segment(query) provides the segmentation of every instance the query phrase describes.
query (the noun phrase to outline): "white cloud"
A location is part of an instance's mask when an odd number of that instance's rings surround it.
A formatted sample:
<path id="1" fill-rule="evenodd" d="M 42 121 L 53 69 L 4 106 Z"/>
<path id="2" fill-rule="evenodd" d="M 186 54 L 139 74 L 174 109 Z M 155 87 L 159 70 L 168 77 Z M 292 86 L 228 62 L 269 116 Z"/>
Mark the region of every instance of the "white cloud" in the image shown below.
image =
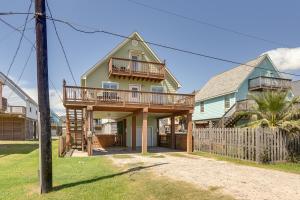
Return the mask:
<path id="1" fill-rule="evenodd" d="M 49 91 L 50 108 L 59 115 L 65 115 L 65 109 L 58 95 L 55 90 L 51 89 Z M 10 89 L 6 87 L 4 89 L 3 95 L 7 97 L 8 97 L 8 103 L 11 105 L 21 105 L 25 106 L 25 102 L 19 98 L 16 94 L 12 93 Z M 35 88 L 29 88 L 23 87 L 21 86 L 22 89 L 34 100 L 38 103 L 38 96 L 37 89 Z M 58 91 L 60 96 L 62 97 L 62 92 Z"/>
<path id="2" fill-rule="evenodd" d="M 300 69 L 300 47 L 296 47 L 298 48 L 279 48 L 268 51 L 263 54 L 268 54 L 276 66 L 279 70 L 296 70 Z"/>
<path id="3" fill-rule="evenodd" d="M 55 90 L 51 89 L 50 88 L 49 92 L 50 108 L 59 115 L 64 115 L 65 113 L 65 109 L 58 95 Z M 38 102 L 38 96 L 37 89 L 35 88 L 23 88 L 24 91 L 37 102 Z M 58 91 L 60 96 L 62 97 L 62 93 L 59 91 Z"/>

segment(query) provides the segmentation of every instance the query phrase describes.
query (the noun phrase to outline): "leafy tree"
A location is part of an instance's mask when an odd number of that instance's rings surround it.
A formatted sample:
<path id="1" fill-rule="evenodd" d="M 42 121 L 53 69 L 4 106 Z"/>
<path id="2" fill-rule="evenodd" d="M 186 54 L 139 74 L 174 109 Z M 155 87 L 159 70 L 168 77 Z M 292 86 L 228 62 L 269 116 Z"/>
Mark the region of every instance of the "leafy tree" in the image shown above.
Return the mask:
<path id="1" fill-rule="evenodd" d="M 300 113 L 299 106 L 300 98 L 289 98 L 289 93 L 285 91 L 268 91 L 266 92 L 256 93 L 250 94 L 250 99 L 254 100 L 256 104 L 248 111 L 243 111 L 238 113 L 238 115 L 250 117 L 250 122 L 240 126 L 245 127 L 266 127 L 273 128 L 277 127 L 286 131 L 294 135 L 300 133 Z"/>

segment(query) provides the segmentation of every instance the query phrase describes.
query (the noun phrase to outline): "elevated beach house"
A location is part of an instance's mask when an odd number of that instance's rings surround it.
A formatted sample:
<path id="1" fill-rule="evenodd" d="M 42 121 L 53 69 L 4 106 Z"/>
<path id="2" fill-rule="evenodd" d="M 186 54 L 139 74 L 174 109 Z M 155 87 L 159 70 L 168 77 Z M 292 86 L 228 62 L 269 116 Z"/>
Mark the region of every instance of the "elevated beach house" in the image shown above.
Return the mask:
<path id="1" fill-rule="evenodd" d="M 233 127 L 241 122 L 240 116 L 235 114 L 239 111 L 244 111 L 249 109 L 254 105 L 253 101 L 248 99 L 250 93 L 261 92 L 267 90 L 289 90 L 291 87 L 291 80 L 282 77 L 268 55 L 263 55 L 244 64 L 231 69 L 215 76 L 210 79 L 196 94 L 195 100 L 196 100 L 193 117 L 194 127 Z"/>
<path id="2" fill-rule="evenodd" d="M 158 57 L 138 33 L 134 32 L 103 58 L 85 73 L 81 76 L 81 87 L 70 86 L 65 83 L 63 87 L 64 101 L 64 105 L 66 108 L 66 121 L 67 143 L 68 147 L 87 149 L 89 151 L 94 148 L 104 148 L 117 145 L 131 148 L 133 150 L 140 149 L 143 153 L 147 152 L 147 147 L 159 146 L 160 140 L 158 127 L 159 119 L 166 117 L 171 117 L 171 124 L 173 125 L 170 137 L 170 147 L 175 148 L 175 135 L 174 116 L 186 115 L 187 119 L 188 128 L 186 140 L 181 140 L 186 143 L 187 151 L 191 151 L 192 147 L 192 114 L 194 107 L 194 94 L 178 94 L 177 90 L 181 87 L 180 84 L 172 74 L 167 66 Z M 102 131 L 97 131 L 95 124 L 100 128 L 101 122 L 117 122 L 117 133 L 106 133 Z"/>
<path id="3" fill-rule="evenodd" d="M 38 104 L 23 90 L 20 87 L 4 74 L 0 71 L 0 140 L 29 140 L 37 138 L 39 125 L 38 124 L 39 119 L 38 116 Z"/>

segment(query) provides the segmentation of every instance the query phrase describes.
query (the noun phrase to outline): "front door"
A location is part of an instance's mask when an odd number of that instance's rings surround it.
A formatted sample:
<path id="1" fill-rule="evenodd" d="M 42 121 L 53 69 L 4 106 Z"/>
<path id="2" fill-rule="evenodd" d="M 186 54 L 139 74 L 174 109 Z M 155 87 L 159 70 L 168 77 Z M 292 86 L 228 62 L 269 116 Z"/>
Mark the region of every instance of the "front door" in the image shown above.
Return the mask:
<path id="1" fill-rule="evenodd" d="M 129 94 L 129 102 L 135 103 L 139 103 L 140 101 L 140 95 L 139 91 L 141 90 L 141 86 L 137 84 L 130 84 L 129 86 L 129 90 L 133 91 L 130 93 Z"/>

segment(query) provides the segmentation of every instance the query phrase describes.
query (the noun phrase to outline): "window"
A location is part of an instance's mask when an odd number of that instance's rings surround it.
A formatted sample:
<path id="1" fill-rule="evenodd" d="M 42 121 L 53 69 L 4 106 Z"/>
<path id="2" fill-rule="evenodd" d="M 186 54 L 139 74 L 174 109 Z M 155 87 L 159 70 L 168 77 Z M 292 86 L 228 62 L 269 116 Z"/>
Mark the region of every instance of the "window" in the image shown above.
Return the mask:
<path id="1" fill-rule="evenodd" d="M 102 100 L 108 100 L 106 101 L 115 100 L 119 100 L 118 94 L 117 92 L 109 91 L 104 91 L 103 94 L 103 96 L 99 98 L 102 98 Z M 108 89 L 115 90 L 119 88 L 119 84 L 115 82 L 102 82 L 102 88 Z"/>
<path id="2" fill-rule="evenodd" d="M 102 88 L 109 89 L 118 89 L 119 86 L 118 83 L 114 82 L 102 82 Z"/>
<path id="3" fill-rule="evenodd" d="M 225 109 L 229 109 L 230 107 L 230 97 L 229 96 L 225 96 L 225 100 L 224 103 Z"/>
<path id="4" fill-rule="evenodd" d="M 161 86 L 151 86 L 151 91 L 157 93 L 163 93 L 163 87 Z"/>
<path id="5" fill-rule="evenodd" d="M 30 106 L 30 111 L 31 113 L 32 109 Z"/>
<path id="6" fill-rule="evenodd" d="M 204 101 L 200 102 L 200 112 L 204 112 L 204 102 L 202 102 Z"/>

